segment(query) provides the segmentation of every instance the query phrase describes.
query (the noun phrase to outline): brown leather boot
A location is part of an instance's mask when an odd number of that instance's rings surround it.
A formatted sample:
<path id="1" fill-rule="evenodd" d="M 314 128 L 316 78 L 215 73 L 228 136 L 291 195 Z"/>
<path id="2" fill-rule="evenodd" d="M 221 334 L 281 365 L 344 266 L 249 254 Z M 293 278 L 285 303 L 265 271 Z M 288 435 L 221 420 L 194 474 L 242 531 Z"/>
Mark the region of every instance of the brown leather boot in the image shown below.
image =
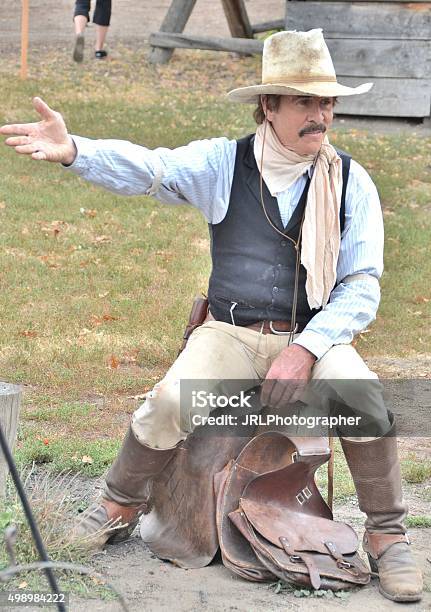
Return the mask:
<path id="1" fill-rule="evenodd" d="M 162 471 L 174 454 L 177 447 L 166 449 L 154 449 L 138 442 L 130 426 L 118 455 L 107 474 L 104 492 L 100 501 L 93 504 L 77 518 L 72 537 L 89 548 L 100 549 L 107 543 L 117 543 L 126 539 L 130 536 L 137 524 L 140 516 L 148 510 L 148 500 L 150 493 L 151 479 Z"/>
<path id="2" fill-rule="evenodd" d="M 409 541 L 404 524 L 408 509 L 402 495 L 400 466 L 398 456 L 394 424 L 385 437 L 379 438 L 364 442 L 352 441 L 355 439 L 341 439 L 343 450 L 355 484 L 360 508 L 367 515 L 363 547 L 369 558 L 371 570 L 379 574 L 379 590 L 386 598 L 398 602 L 417 601 L 421 599 L 423 585 L 421 573 L 415 562 L 409 546 Z"/>

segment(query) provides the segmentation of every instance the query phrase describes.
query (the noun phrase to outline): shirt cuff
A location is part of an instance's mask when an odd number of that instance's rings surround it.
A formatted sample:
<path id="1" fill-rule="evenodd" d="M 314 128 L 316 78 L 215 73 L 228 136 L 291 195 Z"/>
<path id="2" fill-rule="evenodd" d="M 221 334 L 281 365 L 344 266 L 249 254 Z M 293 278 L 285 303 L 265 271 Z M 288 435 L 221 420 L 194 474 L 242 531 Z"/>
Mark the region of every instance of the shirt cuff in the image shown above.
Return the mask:
<path id="1" fill-rule="evenodd" d="M 65 169 L 73 171 L 76 175 L 81 175 L 88 170 L 91 164 L 90 160 L 93 155 L 96 148 L 96 141 L 88 138 L 72 135 L 70 136 L 74 142 L 77 152 L 75 159 L 72 164 L 68 165 L 62 164 Z"/>
<path id="2" fill-rule="evenodd" d="M 302 346 L 305 348 L 317 357 L 317 360 L 321 359 L 324 355 L 332 346 L 332 342 L 322 335 L 311 330 L 305 330 L 292 342 Z"/>

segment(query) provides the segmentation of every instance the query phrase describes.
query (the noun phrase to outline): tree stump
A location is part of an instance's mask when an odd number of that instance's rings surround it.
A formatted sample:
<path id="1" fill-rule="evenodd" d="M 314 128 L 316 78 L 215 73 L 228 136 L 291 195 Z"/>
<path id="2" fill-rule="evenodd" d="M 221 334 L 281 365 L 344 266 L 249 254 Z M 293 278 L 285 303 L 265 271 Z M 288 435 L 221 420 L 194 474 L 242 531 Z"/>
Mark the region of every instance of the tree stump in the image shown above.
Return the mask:
<path id="1" fill-rule="evenodd" d="M 21 395 L 21 387 L 7 383 L 0 382 L 0 424 L 9 447 L 13 453 L 16 439 Z M 4 497 L 6 489 L 6 481 L 8 473 L 8 466 L 5 458 L 0 449 L 0 498 Z"/>

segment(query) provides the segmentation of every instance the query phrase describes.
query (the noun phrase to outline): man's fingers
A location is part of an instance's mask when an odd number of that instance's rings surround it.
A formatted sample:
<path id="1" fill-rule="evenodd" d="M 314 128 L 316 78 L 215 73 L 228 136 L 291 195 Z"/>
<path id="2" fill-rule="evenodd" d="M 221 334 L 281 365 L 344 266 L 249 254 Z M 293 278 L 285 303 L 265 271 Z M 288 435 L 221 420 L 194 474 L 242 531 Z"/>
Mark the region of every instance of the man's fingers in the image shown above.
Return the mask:
<path id="1" fill-rule="evenodd" d="M 35 152 L 40 150 L 40 144 L 34 143 L 33 144 L 29 144 L 15 147 L 15 151 L 20 154 L 31 154 Z"/>
<path id="2" fill-rule="evenodd" d="M 30 144 L 31 142 L 30 138 L 27 136 L 19 136 L 15 137 L 10 137 L 5 140 L 5 144 L 9 146 L 13 146 L 13 147 L 25 145 Z"/>
<path id="3" fill-rule="evenodd" d="M 272 388 L 277 380 L 270 379 L 266 379 L 263 383 L 261 389 L 260 399 L 262 406 L 268 406 Z"/>
<path id="4" fill-rule="evenodd" d="M 274 408 L 285 406 L 289 402 L 294 389 L 290 384 L 285 381 L 277 381 L 277 382 L 272 391 L 270 401 L 270 405 Z"/>
<path id="5" fill-rule="evenodd" d="M 294 403 L 301 400 L 303 396 L 306 386 L 306 382 L 304 381 L 305 382 L 298 383 L 298 385 L 292 394 L 289 400 L 289 403 Z"/>
<path id="6" fill-rule="evenodd" d="M 35 160 L 47 160 L 47 155 L 42 151 L 37 151 L 33 153 L 32 153 L 31 157 Z"/>
<path id="7" fill-rule="evenodd" d="M 37 97 L 36 97 L 34 98 L 33 99 L 33 105 L 36 111 L 40 114 L 43 119 L 47 120 L 51 119 L 55 117 L 55 111 L 52 110 L 41 98 Z"/>
<path id="8" fill-rule="evenodd" d="M 27 135 L 34 126 L 31 122 L 30 124 L 15 124 L 5 125 L 0 128 L 0 133 L 6 135 L 18 134 L 21 135 Z"/>

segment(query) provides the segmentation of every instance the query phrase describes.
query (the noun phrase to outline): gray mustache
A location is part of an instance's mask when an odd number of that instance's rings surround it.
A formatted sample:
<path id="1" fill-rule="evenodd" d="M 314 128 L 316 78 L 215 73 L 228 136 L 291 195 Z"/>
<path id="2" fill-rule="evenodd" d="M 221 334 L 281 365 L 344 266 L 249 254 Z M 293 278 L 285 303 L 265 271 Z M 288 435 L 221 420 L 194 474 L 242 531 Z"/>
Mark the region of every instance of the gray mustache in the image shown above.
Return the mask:
<path id="1" fill-rule="evenodd" d="M 319 133 L 317 132 L 325 133 L 326 131 L 326 126 L 323 124 L 316 124 L 304 128 L 299 131 L 299 136 L 302 137 L 307 134 L 314 133 Z"/>

